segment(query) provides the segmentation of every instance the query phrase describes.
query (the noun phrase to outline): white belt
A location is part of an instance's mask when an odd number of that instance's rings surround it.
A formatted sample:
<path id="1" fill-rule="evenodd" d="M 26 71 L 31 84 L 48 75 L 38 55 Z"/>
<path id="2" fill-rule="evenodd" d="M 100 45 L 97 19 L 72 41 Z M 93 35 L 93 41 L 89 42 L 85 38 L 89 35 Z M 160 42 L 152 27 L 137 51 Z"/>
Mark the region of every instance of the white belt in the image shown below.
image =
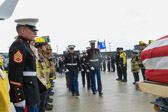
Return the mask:
<path id="1" fill-rule="evenodd" d="M 23 76 L 36 76 L 36 72 L 34 72 L 24 71 L 23 74 Z"/>
<path id="2" fill-rule="evenodd" d="M 96 62 L 94 61 L 99 61 L 99 59 L 94 59 L 96 60 L 91 60 L 89 61 Z"/>
<path id="3" fill-rule="evenodd" d="M 72 63 L 74 64 L 68 63 L 66 64 L 71 66 L 76 65 L 78 64 L 76 63 Z"/>

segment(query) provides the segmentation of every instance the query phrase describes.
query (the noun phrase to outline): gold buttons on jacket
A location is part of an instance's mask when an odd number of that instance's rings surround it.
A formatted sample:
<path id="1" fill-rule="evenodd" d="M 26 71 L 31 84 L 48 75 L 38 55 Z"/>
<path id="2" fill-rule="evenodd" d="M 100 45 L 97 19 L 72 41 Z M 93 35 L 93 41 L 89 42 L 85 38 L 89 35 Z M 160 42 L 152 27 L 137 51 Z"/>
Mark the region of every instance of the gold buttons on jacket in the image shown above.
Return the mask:
<path id="1" fill-rule="evenodd" d="M 18 96 L 20 96 L 20 93 L 18 93 Z"/>
<path id="2" fill-rule="evenodd" d="M 20 101 L 23 99 L 19 98 L 19 102 Z"/>
<path id="3" fill-rule="evenodd" d="M 16 89 L 19 90 L 19 88 Z"/>
<path id="4" fill-rule="evenodd" d="M 30 84 L 32 84 L 32 81 L 30 81 Z"/>

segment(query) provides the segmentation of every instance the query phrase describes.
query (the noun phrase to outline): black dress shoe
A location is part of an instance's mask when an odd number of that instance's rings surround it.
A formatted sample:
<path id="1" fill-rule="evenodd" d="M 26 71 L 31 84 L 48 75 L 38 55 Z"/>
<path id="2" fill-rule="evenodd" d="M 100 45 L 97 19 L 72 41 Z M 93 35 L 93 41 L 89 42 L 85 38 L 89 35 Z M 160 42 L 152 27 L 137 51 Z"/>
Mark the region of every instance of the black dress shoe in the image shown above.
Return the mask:
<path id="1" fill-rule="evenodd" d="M 99 96 L 103 96 L 103 93 L 101 92 L 99 92 Z"/>
<path id="2" fill-rule="evenodd" d="M 50 107 L 53 108 L 53 105 L 49 104 L 46 105 Z"/>
<path id="3" fill-rule="evenodd" d="M 80 96 L 79 92 L 78 94 L 77 92 L 76 96 Z"/>
<path id="4" fill-rule="evenodd" d="M 45 107 L 46 112 L 47 111 L 51 111 L 53 108 L 48 105 Z"/>
<path id="5" fill-rule="evenodd" d="M 127 82 L 127 80 L 122 80 L 122 82 Z"/>
<path id="6" fill-rule="evenodd" d="M 94 96 L 96 93 L 97 92 L 93 92 Z"/>
<path id="7" fill-rule="evenodd" d="M 53 102 L 53 99 L 49 98 L 48 102 L 51 103 Z"/>
<path id="8" fill-rule="evenodd" d="M 50 96 L 53 96 L 54 94 L 54 92 L 50 92 Z"/>
<path id="9" fill-rule="evenodd" d="M 120 81 L 122 80 L 118 78 L 115 80 Z"/>

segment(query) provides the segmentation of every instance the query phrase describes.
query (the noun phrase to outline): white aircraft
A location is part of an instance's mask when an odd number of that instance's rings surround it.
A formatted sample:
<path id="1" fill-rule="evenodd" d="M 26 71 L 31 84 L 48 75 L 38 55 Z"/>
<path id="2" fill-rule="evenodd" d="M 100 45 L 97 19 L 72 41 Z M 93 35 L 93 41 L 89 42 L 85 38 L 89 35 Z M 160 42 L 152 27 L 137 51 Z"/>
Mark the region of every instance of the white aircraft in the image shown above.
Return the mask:
<path id="1" fill-rule="evenodd" d="M 5 0 L 4 3 L 3 1 L 1 5 L 0 3 L 0 20 L 4 20 L 9 18 L 12 14 L 19 0 Z"/>

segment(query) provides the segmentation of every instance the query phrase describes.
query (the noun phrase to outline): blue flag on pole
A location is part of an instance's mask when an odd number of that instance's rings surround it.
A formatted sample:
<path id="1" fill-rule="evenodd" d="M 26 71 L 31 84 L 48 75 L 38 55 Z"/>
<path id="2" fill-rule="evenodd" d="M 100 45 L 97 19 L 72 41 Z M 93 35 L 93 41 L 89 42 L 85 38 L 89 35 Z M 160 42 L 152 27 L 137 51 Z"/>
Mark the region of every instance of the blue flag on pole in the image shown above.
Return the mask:
<path id="1" fill-rule="evenodd" d="M 105 41 L 103 42 L 99 42 L 100 49 L 105 49 L 106 48 L 106 44 Z"/>
<path id="2" fill-rule="evenodd" d="M 106 45 L 105 41 L 103 42 L 99 42 L 100 49 L 106 49 Z"/>

